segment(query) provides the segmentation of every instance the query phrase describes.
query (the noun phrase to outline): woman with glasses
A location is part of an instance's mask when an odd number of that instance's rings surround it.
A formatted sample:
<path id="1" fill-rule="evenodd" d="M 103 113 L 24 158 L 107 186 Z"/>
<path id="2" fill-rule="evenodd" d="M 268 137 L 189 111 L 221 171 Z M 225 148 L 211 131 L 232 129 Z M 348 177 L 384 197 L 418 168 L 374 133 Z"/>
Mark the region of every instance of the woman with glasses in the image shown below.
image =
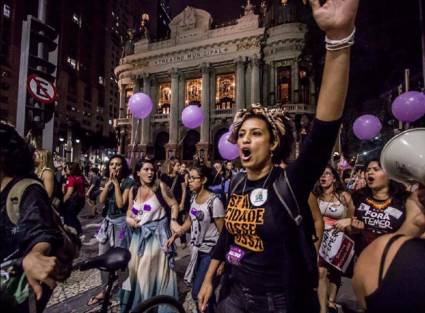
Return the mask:
<path id="1" fill-rule="evenodd" d="M 209 168 L 201 166 L 195 166 L 190 170 L 189 177 L 189 187 L 193 195 L 191 199 L 189 215 L 182 226 L 181 231 L 170 238 L 168 245 L 171 245 L 178 236 L 184 235 L 187 231 L 191 230 L 191 238 L 190 242 L 191 250 L 191 258 L 184 277 L 185 281 L 189 284 L 192 284 L 192 297 L 196 303 L 197 297 L 211 260 L 210 252 L 216 244 L 224 223 L 224 207 L 222 202 L 217 195 L 207 190 L 208 186 Z M 212 312 L 214 297 L 212 297 L 209 304 L 209 312 Z"/>
<path id="2" fill-rule="evenodd" d="M 344 190 L 344 186 L 337 172 L 332 166 L 328 165 L 320 178 L 312 193 L 317 197 L 317 201 L 323 218 L 325 229 L 325 237 L 334 237 L 338 232 L 347 230 L 351 224 L 351 218 L 354 213 L 354 206 L 350 194 Z M 321 313 L 330 313 L 337 312 L 337 307 L 335 302 L 338 290 L 341 284 L 341 280 L 342 272 L 338 270 L 330 264 L 326 262 L 324 258 L 319 257 L 319 283 L 318 292 L 321 309 Z"/>

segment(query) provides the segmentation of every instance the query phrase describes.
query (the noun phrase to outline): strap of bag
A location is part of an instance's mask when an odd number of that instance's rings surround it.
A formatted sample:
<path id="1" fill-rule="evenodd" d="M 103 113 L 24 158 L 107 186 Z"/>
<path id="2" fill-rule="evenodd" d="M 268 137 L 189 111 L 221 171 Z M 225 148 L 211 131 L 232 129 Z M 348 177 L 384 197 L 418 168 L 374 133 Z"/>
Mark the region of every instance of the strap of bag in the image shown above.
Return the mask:
<path id="1" fill-rule="evenodd" d="M 229 188 L 228 198 L 230 198 L 233 193 L 234 193 L 237 188 L 242 182 L 245 178 L 246 180 L 246 174 L 242 172 L 243 173 L 239 173 L 233 177 L 232 177 Z"/>
<path id="2" fill-rule="evenodd" d="M 310 258 L 310 253 L 309 249 L 308 240 L 305 233 L 303 225 L 303 216 L 302 218 L 300 207 L 286 173 L 286 170 L 284 173 L 284 183 L 280 184 L 280 188 L 277 186 L 279 179 L 273 183 L 273 188 L 278 198 L 285 209 L 289 215 L 296 225 L 298 240 L 305 264 L 309 272 L 313 273 L 315 266 L 316 266 L 315 261 Z"/>
<path id="3" fill-rule="evenodd" d="M 210 217 L 210 223 L 212 223 L 214 222 L 213 213 L 213 206 L 214 202 L 217 197 L 217 195 L 213 194 L 209 197 L 208 201 L 207 206 Z"/>
<path id="4" fill-rule="evenodd" d="M 286 171 L 284 171 L 284 183 L 278 189 L 278 185 L 279 180 L 275 180 L 273 183 L 273 188 L 279 200 L 291 218 L 299 228 L 301 225 L 303 220 L 298 202 L 296 198 L 287 176 Z M 284 195 L 289 195 L 289 197 L 284 197 Z"/>
<path id="5" fill-rule="evenodd" d="M 14 185 L 9 192 L 7 196 L 6 202 L 6 206 L 7 214 L 11 222 L 16 225 L 19 219 L 20 215 L 20 205 L 22 198 L 22 196 L 27 187 L 31 185 L 38 185 L 44 188 L 43 184 L 37 180 L 29 178 L 25 178 L 20 180 L 16 183 Z"/>
<path id="6" fill-rule="evenodd" d="M 177 173 L 174 179 L 171 187 L 171 190 L 174 194 L 174 190 L 178 179 L 178 175 Z"/>

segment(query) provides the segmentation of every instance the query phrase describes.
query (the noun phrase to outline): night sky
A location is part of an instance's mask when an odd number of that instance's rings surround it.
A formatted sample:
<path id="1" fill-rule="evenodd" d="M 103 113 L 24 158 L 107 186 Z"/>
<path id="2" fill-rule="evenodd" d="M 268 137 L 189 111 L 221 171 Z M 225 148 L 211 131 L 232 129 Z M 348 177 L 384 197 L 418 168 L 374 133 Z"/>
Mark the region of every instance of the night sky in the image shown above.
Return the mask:
<path id="1" fill-rule="evenodd" d="M 361 0 L 357 21 L 356 43 L 352 50 L 352 61 L 349 92 L 346 111 L 344 115 L 345 130 L 343 136 L 343 141 L 350 145 L 349 150 L 361 149 L 360 144 L 357 140 L 353 140 L 351 126 L 355 118 L 362 114 L 368 113 L 377 115 L 384 124 L 383 135 L 387 137 L 392 136 L 393 118 L 390 110 L 391 100 L 382 95 L 387 92 L 393 90 L 396 95 L 397 86 L 404 83 L 404 70 L 408 68 L 411 73 L 410 90 L 420 90 L 423 86 L 421 57 L 422 53 L 418 2 L 423 0 Z M 220 24 L 239 17 L 244 10 L 240 7 L 247 2 L 243 0 L 171 0 L 172 17 L 176 15 L 188 5 L 203 9 L 211 13 L 215 24 Z M 305 53 L 313 55 L 313 67 L 316 73 L 317 87 L 320 83 L 324 55 L 323 34 L 316 26 L 311 16 L 308 23 L 309 27 L 308 42 Z M 414 126 L 425 126 L 425 118 L 417 122 Z M 258 4 L 260 0 L 251 2 Z"/>

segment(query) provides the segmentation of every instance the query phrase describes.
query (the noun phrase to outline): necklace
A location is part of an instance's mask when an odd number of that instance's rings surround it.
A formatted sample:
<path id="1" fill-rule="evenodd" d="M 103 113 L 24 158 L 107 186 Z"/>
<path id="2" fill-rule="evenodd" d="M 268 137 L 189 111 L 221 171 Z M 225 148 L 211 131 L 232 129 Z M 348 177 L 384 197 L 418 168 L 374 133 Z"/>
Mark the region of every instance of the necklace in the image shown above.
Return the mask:
<path id="1" fill-rule="evenodd" d="M 381 209 L 379 210 L 385 209 L 391 204 L 392 200 L 392 198 L 388 198 L 388 199 L 382 201 L 378 201 L 370 198 L 366 198 L 366 202 L 370 205 L 377 209 Z"/>
<path id="2" fill-rule="evenodd" d="M 266 179 L 263 184 L 262 189 L 266 189 L 263 187 L 265 187 L 270 177 L 273 170 L 273 167 L 268 174 L 267 178 Z M 247 181 L 247 177 L 245 177 L 244 184 L 242 192 L 243 195 L 245 192 Z"/>

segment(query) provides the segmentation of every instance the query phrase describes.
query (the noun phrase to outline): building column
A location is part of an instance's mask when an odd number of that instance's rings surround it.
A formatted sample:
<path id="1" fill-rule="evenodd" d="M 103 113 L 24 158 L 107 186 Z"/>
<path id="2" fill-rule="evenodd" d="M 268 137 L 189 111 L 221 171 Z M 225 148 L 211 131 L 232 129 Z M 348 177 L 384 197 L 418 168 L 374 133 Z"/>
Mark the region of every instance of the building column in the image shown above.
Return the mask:
<path id="1" fill-rule="evenodd" d="M 292 70 L 292 100 L 291 102 L 295 104 L 299 103 L 299 69 L 298 62 L 295 58 L 293 63 Z"/>
<path id="2" fill-rule="evenodd" d="M 275 62 L 272 62 L 271 64 L 270 77 L 270 91 L 269 89 L 270 95 L 270 105 L 272 106 L 276 105 L 277 93 L 276 84 L 277 80 L 276 75 L 276 66 Z"/>
<path id="3" fill-rule="evenodd" d="M 200 142 L 196 145 L 197 151 L 202 150 L 206 152 L 206 156 L 208 159 L 208 153 L 207 153 L 209 145 L 210 133 L 209 135 L 210 129 L 210 100 L 209 102 L 210 96 L 210 69 L 208 64 L 201 64 L 202 81 L 201 104 L 204 114 L 204 121 L 201 126 L 200 133 Z"/>
<path id="4" fill-rule="evenodd" d="M 256 57 L 258 56 L 254 56 L 251 60 L 252 71 L 251 72 L 251 104 L 255 104 L 260 102 L 260 69 L 259 71 L 260 60 Z"/>
<path id="5" fill-rule="evenodd" d="M 209 100 L 210 90 L 210 79 L 209 74 L 210 76 L 210 70 L 208 64 L 203 64 L 201 67 L 202 79 L 201 102 L 201 106 L 203 110 L 204 114 L 204 121 L 201 126 L 200 143 L 209 143 L 209 130 L 210 108 L 210 104 Z"/>
<path id="6" fill-rule="evenodd" d="M 142 126 L 141 147 L 141 151 L 145 154 L 146 154 L 149 143 L 150 144 L 149 140 L 150 136 L 150 130 L 151 122 L 150 124 L 151 116 L 151 115 L 142 120 L 141 122 Z M 151 77 L 146 73 L 144 74 L 143 75 L 143 92 L 150 97 L 151 97 Z"/>
<path id="7" fill-rule="evenodd" d="M 171 75 L 171 95 L 169 127 L 169 141 L 166 147 L 166 158 L 169 159 L 173 156 L 176 156 L 177 150 L 178 129 L 179 113 L 178 103 L 179 95 L 179 73 L 177 69 L 173 68 L 170 73 Z"/>
<path id="8" fill-rule="evenodd" d="M 126 86 L 122 84 L 120 84 L 119 89 L 120 96 L 119 99 L 119 118 L 124 118 L 127 116 L 126 109 L 125 100 L 126 102 Z"/>
<path id="9" fill-rule="evenodd" d="M 159 101 L 159 87 L 158 82 L 155 77 L 152 77 L 151 82 L 151 89 L 150 93 L 154 106 L 152 112 L 150 116 L 150 123 L 151 127 L 149 137 L 149 143 L 152 144 L 155 142 L 154 133 L 153 131 L 154 127 L 153 123 L 154 121 L 154 116 L 157 112 L 157 108 Z"/>
<path id="10" fill-rule="evenodd" d="M 138 127 L 139 123 L 137 122 L 140 121 L 132 116 L 131 121 L 131 144 L 133 147 L 139 142 L 138 139 Z M 137 76 L 134 81 L 133 94 L 134 94 L 140 91 L 140 81 L 138 76 Z"/>
<path id="11" fill-rule="evenodd" d="M 315 82 L 313 77 L 314 76 L 309 73 L 310 74 L 309 81 L 309 90 L 310 102 L 309 102 L 311 106 L 317 106 L 316 99 L 316 93 Z"/>
<path id="12" fill-rule="evenodd" d="M 243 58 L 241 57 L 240 57 L 235 61 L 236 65 L 236 109 L 237 111 L 246 107 L 245 98 L 245 63 Z"/>

